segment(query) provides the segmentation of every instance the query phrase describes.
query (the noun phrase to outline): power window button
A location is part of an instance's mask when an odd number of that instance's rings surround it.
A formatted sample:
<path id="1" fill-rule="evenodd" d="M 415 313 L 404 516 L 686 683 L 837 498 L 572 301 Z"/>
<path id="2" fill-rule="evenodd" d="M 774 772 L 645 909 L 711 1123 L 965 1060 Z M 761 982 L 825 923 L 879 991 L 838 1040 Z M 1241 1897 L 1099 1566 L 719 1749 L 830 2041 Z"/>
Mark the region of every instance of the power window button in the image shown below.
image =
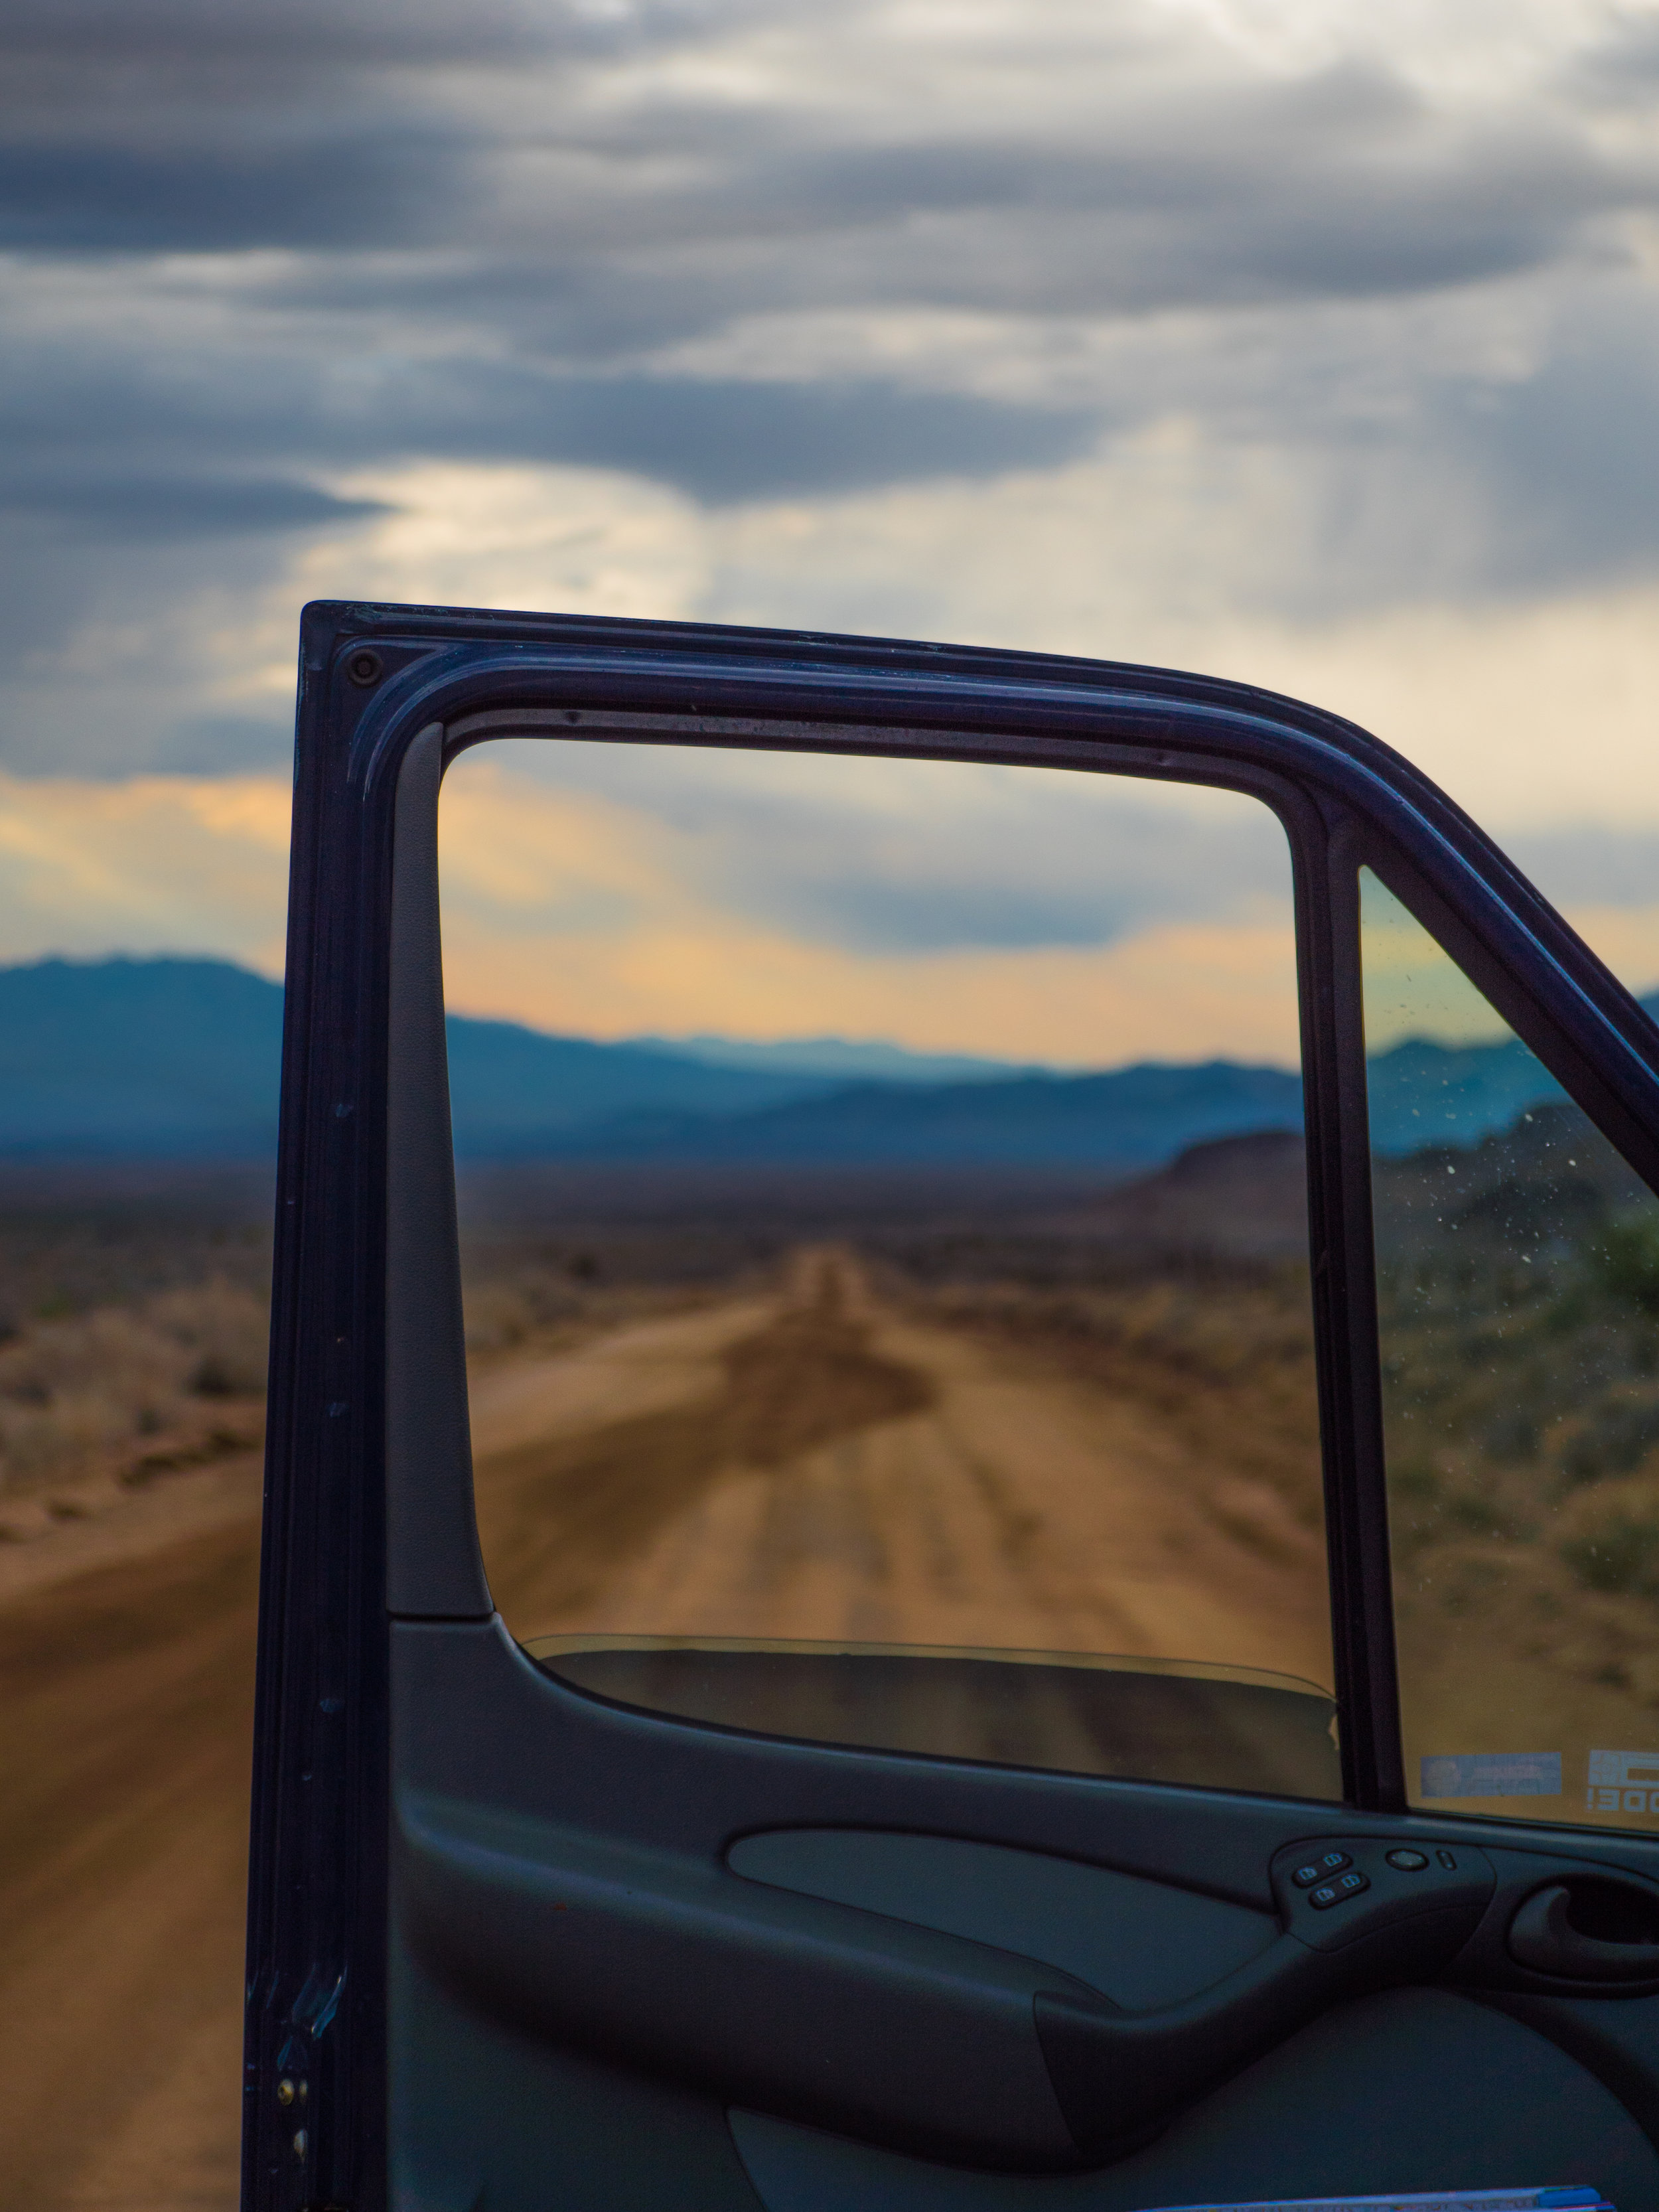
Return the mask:
<path id="1" fill-rule="evenodd" d="M 1334 1849 L 1324 1853 L 1316 1859 L 1294 1869 L 1290 1878 L 1297 1888 L 1307 1889 L 1328 1881 L 1338 1873 L 1352 1865 L 1352 1855 L 1344 1850 Z"/>
<path id="2" fill-rule="evenodd" d="M 1327 1910 L 1368 1890 L 1370 1885 L 1368 1877 L 1356 1869 L 1311 1889 L 1309 1893 L 1309 1901 L 1315 1910 Z"/>

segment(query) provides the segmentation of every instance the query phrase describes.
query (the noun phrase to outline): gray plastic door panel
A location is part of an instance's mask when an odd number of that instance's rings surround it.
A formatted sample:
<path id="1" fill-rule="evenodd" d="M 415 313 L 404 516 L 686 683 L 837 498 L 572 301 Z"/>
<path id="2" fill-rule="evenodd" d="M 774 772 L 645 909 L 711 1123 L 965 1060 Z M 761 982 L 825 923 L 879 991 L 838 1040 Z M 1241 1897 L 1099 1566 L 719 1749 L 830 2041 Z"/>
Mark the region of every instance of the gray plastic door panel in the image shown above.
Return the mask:
<path id="1" fill-rule="evenodd" d="M 401 2202 L 445 2206 L 819 2206 L 1139 2208 L 1211 2200 L 1591 2183 L 1623 2207 L 1659 2203 L 1659 2161 L 1640 2122 L 1659 2110 L 1659 1996 L 1541 1997 L 1502 1945 L 1519 1899 L 1607 1863 L 1516 1847 L 1516 1831 L 1358 1815 L 1340 1808 L 769 1742 L 602 1704 L 542 1674 L 495 1626 L 432 1625 L 398 1633 L 399 1808 L 392 2118 Z M 1334 1945 L 1286 1874 L 1329 1849 L 1371 1874 L 1352 1936 Z M 1616 1853 L 1631 1882 L 1648 1877 L 1640 1843 Z M 1389 1850 L 1429 1864 L 1391 1869 Z"/>

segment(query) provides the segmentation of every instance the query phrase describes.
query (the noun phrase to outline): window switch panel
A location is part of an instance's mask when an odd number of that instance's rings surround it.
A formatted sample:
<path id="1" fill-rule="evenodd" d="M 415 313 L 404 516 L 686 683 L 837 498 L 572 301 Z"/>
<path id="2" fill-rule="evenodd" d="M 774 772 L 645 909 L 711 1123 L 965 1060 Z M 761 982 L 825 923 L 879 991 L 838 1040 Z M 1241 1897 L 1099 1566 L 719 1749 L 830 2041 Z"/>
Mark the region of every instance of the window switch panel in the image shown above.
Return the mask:
<path id="1" fill-rule="evenodd" d="M 1459 1910 L 1478 1914 L 1492 1893 L 1495 1880 L 1492 1863 L 1480 1850 L 1463 1845 L 1455 1852 L 1429 1842 L 1425 1849 L 1401 1844 L 1397 1832 L 1373 1838 L 1310 1838 L 1277 1852 L 1271 1870 L 1274 1893 L 1286 1930 L 1315 1950 L 1335 1950 L 1395 1923 Z"/>

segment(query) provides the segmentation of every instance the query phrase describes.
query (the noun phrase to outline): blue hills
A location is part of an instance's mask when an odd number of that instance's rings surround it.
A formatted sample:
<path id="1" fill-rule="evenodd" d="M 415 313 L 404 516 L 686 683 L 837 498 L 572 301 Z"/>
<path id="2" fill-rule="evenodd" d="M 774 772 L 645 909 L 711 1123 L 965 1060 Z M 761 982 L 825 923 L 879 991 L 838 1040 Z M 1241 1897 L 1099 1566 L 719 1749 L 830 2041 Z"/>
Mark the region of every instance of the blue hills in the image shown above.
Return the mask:
<path id="1" fill-rule="evenodd" d="M 1079 1075 L 824 1039 L 769 1048 L 710 1038 L 609 1043 L 544 1034 L 514 1024 L 452 1016 L 447 1025 L 457 1152 L 468 1158 L 853 1167 L 995 1165 L 1141 1172 L 1207 1139 L 1300 1126 L 1300 1078 L 1281 1068 L 1217 1060 L 1196 1065 L 1146 1064 Z M 0 1157 L 258 1159 L 275 1147 L 283 995 L 279 986 L 229 963 L 208 959 L 118 958 L 0 968 Z M 1374 1138 L 1385 1152 L 1471 1142 L 1558 1089 L 1518 1042 L 1456 1048 L 1411 1039 L 1372 1060 Z"/>
<path id="2" fill-rule="evenodd" d="M 275 1150 L 283 995 L 281 987 L 233 963 L 208 959 L 118 958 L 85 963 L 53 959 L 0 970 L 0 1154 L 256 1157 Z M 659 1049 L 545 1036 L 514 1024 L 452 1017 L 448 1024 L 455 1121 L 469 1152 L 538 1151 L 580 1125 L 645 1110 L 707 1116 L 753 1110 L 823 1086 L 823 1079 L 762 1069 L 732 1068 Z"/>
<path id="3" fill-rule="evenodd" d="M 210 960 L 115 959 L 90 963 L 52 960 L 0 970 L 0 1154 L 255 1157 L 274 1148 L 283 994 L 279 987 L 230 963 Z"/>
<path id="4" fill-rule="evenodd" d="M 1491 1044 L 1453 1046 L 1413 1037 L 1370 1060 L 1368 1090 L 1372 1144 L 1378 1152 L 1398 1156 L 1437 1145 L 1467 1146 L 1492 1131 L 1510 1126 L 1522 1109 L 1545 1101 L 1559 1101 L 1565 1095 L 1526 1046 L 1515 1037 Z M 1650 1012 L 1659 1012 L 1659 997 L 1644 1001 Z"/>
<path id="5" fill-rule="evenodd" d="M 1300 1125 L 1301 1079 L 1284 1070 L 1218 1060 L 1194 1066 L 1139 1065 L 1099 1074 L 1021 1073 L 1001 1079 L 927 1085 L 861 1083 L 697 1125 L 686 1115 L 619 1118 L 606 1129 L 573 1133 L 585 1151 L 602 1146 L 611 1158 L 806 1166 L 881 1166 L 1139 1169 L 1160 1164 L 1189 1145 L 1218 1136 Z"/>

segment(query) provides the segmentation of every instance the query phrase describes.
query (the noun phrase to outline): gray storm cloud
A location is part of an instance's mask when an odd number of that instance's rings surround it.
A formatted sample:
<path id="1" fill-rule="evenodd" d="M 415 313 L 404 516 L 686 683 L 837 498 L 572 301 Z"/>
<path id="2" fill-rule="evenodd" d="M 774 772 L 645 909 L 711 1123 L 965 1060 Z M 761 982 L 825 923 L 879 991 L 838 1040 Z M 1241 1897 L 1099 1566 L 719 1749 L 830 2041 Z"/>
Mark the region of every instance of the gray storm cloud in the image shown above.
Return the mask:
<path id="1" fill-rule="evenodd" d="M 281 748 L 282 720 L 217 716 L 192 690 L 173 611 L 209 585 L 256 593 L 298 547 L 364 520 L 375 503 L 332 488 L 352 473 L 428 459 L 591 465 L 649 479 L 708 508 L 1048 469 L 1116 450 L 1176 411 L 1216 451 L 1261 453 L 1299 492 L 1303 538 L 1234 580 L 1238 597 L 1306 619 L 1429 596 L 1470 601 L 1650 574 L 1659 563 L 1659 312 L 1644 252 L 1659 198 L 1659 41 L 1651 20 L 1585 11 L 1583 36 L 1517 89 L 1445 97 L 1360 50 L 1301 70 L 1263 68 L 1177 10 L 982 4 L 952 33 L 880 4 L 441 7 L 428 0 L 342 10 L 301 0 L 131 6 L 15 0 L 0 27 L 1 504 L 8 519 L 0 641 L 28 673 L 0 684 L 0 759 L 27 769 L 238 764 Z M 89 629 L 155 633 L 148 713 L 113 717 L 76 643 Z M 829 315 L 855 337 L 820 358 L 790 331 Z M 855 343 L 861 322 L 911 331 L 902 349 Z"/>

